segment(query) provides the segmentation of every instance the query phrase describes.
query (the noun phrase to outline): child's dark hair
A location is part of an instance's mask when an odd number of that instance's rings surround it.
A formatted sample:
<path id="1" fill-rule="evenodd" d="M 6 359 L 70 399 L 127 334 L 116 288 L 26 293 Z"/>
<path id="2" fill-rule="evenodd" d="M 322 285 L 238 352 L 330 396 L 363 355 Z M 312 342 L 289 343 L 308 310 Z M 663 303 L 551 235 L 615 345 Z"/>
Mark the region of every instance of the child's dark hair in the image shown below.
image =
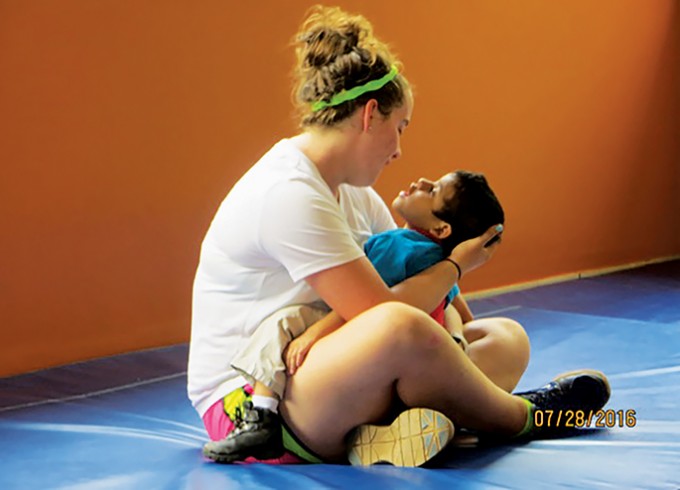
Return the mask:
<path id="1" fill-rule="evenodd" d="M 441 244 L 447 255 L 461 242 L 481 235 L 492 226 L 496 224 L 504 224 L 504 212 L 500 203 L 483 174 L 475 173 L 457 169 L 455 183 L 456 193 L 446 202 L 444 208 L 434 212 L 435 216 L 449 224 L 452 232 Z"/>

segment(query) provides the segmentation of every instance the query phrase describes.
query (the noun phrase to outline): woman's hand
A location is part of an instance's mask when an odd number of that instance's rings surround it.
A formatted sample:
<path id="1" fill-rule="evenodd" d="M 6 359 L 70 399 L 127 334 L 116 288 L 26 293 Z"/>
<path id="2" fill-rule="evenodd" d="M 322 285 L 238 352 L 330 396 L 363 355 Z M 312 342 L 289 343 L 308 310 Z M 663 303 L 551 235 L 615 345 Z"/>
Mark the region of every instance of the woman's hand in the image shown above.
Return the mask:
<path id="1" fill-rule="evenodd" d="M 490 228 L 481 236 L 467 240 L 461 243 L 454 248 L 449 257 L 458 264 L 461 270 L 461 276 L 477 268 L 485 263 L 491 258 L 500 242 L 500 237 L 497 236 L 503 232 L 503 225 L 499 224 Z"/>
<path id="2" fill-rule="evenodd" d="M 302 364 L 309 350 L 316 340 L 312 335 L 305 335 L 306 332 L 301 335 L 290 342 L 283 353 L 283 359 L 288 370 L 288 375 L 293 375 Z"/>

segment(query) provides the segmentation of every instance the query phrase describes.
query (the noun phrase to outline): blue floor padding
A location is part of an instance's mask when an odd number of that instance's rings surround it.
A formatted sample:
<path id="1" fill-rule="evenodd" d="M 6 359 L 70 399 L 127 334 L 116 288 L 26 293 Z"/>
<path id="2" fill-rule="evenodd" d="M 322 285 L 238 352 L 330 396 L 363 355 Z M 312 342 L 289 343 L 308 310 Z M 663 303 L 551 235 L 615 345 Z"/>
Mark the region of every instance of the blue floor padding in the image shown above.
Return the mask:
<path id="1" fill-rule="evenodd" d="M 516 319 L 526 327 L 532 342 L 532 361 L 518 389 L 534 388 L 559 372 L 581 367 L 594 367 L 609 374 L 613 392 L 608 407 L 614 410 L 635 410 L 635 426 L 596 429 L 580 432 L 577 436 L 526 443 L 469 448 L 448 448 L 425 468 L 399 468 L 388 466 L 362 468 L 334 465 L 279 466 L 253 465 L 216 465 L 201 458 L 200 449 L 206 437 L 202 424 L 186 398 L 186 345 L 107 358 L 0 380 L 0 489 L 245 489 L 360 488 L 383 489 L 446 488 L 465 489 L 574 488 L 593 489 L 680 489 L 680 261 L 625 272 L 537 288 L 476 301 L 470 305 L 477 315 L 498 314 Z"/>
<path id="2" fill-rule="evenodd" d="M 188 345 L 179 345 L 170 347 L 138 352 L 67 365 L 14 377 L 8 380 L 0 380 L 2 395 L 0 399 L 0 413 L 4 407 L 44 403 L 51 399 L 61 399 L 99 392 L 118 387 L 176 376 L 185 371 L 188 357 Z"/>
<path id="3" fill-rule="evenodd" d="M 519 305 L 541 309 L 598 315 L 607 317 L 637 319 L 645 321 L 666 322 L 680 322 L 680 260 L 662 263 L 602 276 L 582 279 L 528 289 L 479 300 L 474 303 L 477 312 L 493 311 L 500 308 Z"/>

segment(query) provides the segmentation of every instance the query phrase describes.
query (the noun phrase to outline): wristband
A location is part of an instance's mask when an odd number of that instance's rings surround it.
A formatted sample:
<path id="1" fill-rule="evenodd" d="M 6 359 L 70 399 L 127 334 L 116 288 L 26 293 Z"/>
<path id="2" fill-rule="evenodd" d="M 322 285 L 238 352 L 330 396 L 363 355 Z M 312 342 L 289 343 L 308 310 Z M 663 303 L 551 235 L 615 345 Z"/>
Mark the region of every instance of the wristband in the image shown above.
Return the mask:
<path id="1" fill-rule="evenodd" d="M 461 281 L 460 280 L 462 277 L 462 273 L 461 268 L 458 263 L 449 257 L 447 257 L 443 260 L 446 261 L 447 261 L 453 264 L 456 268 L 458 275 L 457 281 Z"/>

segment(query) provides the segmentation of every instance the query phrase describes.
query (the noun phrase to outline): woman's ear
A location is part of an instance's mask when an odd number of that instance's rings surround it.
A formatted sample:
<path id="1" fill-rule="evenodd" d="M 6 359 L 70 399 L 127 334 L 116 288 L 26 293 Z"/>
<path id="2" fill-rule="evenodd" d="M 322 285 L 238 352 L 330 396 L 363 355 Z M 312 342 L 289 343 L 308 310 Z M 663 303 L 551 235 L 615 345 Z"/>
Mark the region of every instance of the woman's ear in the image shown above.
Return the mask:
<path id="1" fill-rule="evenodd" d="M 446 222 L 440 221 L 439 224 L 433 227 L 428 230 L 430 234 L 441 240 L 445 239 L 451 235 L 452 230 L 450 225 Z"/>
<path id="2" fill-rule="evenodd" d="M 365 133 L 371 130 L 371 126 L 374 114 L 378 107 L 378 102 L 374 99 L 370 99 L 363 108 L 362 117 L 362 129 Z"/>

